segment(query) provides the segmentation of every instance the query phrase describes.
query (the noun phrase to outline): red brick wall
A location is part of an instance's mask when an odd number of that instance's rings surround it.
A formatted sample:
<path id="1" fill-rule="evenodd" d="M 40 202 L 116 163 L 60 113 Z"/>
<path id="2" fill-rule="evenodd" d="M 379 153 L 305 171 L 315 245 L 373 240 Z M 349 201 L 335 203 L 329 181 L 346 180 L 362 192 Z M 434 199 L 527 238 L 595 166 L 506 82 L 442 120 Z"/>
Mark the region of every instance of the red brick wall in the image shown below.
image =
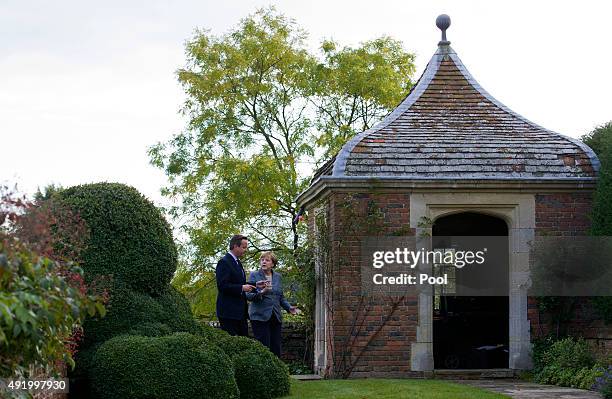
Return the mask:
<path id="1" fill-rule="evenodd" d="M 409 228 L 409 194 L 362 193 L 351 196 L 341 193 L 336 193 L 331 195 L 330 210 L 330 224 L 333 246 L 332 257 L 335 266 L 332 321 L 334 341 L 334 359 L 329 359 L 333 364 L 333 375 L 342 376 L 343 371 L 351 370 L 350 377 L 385 375 L 383 376 L 410 376 L 410 354 L 411 344 L 416 338 L 418 302 L 416 297 L 375 299 L 361 295 L 361 278 L 360 274 L 361 240 L 364 236 L 413 235 L 414 231 Z M 363 221 L 367 219 L 368 210 L 371 210 L 370 225 L 366 225 Z"/>
<path id="2" fill-rule="evenodd" d="M 589 216 L 592 200 L 591 195 L 578 193 L 556 193 L 554 194 L 546 194 L 536 195 L 535 200 L 535 209 L 536 235 L 578 236 L 586 234 L 590 225 Z M 540 314 L 535 298 L 530 296 L 528 304 L 528 314 L 531 324 L 531 333 L 533 338 L 548 335 L 551 331 L 550 315 Z"/>
<path id="3" fill-rule="evenodd" d="M 592 195 L 584 193 L 557 193 L 555 194 L 536 195 L 535 204 L 536 235 L 543 235 L 578 236 L 587 234 L 590 224 L 589 216 L 591 211 L 592 203 Z"/>
<path id="4" fill-rule="evenodd" d="M 351 198 L 349 217 L 360 220 L 366 219 L 370 208 L 380 211 L 380 218 L 369 218 L 380 223 L 377 235 L 414 235 L 413 229 L 409 229 L 410 193 L 362 193 L 350 195 L 337 192 L 331 194 L 328 200 L 328 220 L 334 268 L 332 301 L 328 324 L 332 328 L 333 348 L 328 347 L 328 363 L 331 367 L 331 376 L 342 376 L 342 371 L 352 367 L 351 377 L 368 376 L 412 376 L 417 374 L 410 371 L 411 343 L 416 340 L 416 327 L 418 323 L 418 301 L 416 297 L 406 298 L 398 303 L 392 300 L 380 301 L 362 297 L 360 291 L 361 278 L 360 273 L 361 239 L 365 236 L 372 235 L 367 226 L 347 219 L 346 200 Z M 572 236 L 587 234 L 592 198 L 590 194 L 578 193 L 536 194 L 536 234 Z M 593 312 L 582 304 L 577 309 L 575 319 L 568 328 L 574 334 L 596 338 L 595 345 L 606 346 L 610 335 L 598 320 L 592 318 Z M 528 316 L 531 322 L 532 337 L 538 336 L 549 329 L 545 314 L 541 319 L 534 299 L 529 297 Z M 313 218 L 309 218 L 310 231 L 313 231 Z"/>
<path id="5" fill-rule="evenodd" d="M 582 236 L 587 235 L 590 224 L 589 217 L 592 205 L 592 196 L 587 193 L 555 193 L 557 194 L 536 195 L 535 219 L 536 223 L 536 235 Z M 572 320 L 563 326 L 568 334 L 583 337 L 590 341 L 599 353 L 612 353 L 612 329 L 604 323 L 594 311 L 588 299 L 580 298 L 573 312 Z M 529 297 L 528 314 L 531 324 L 532 338 L 540 337 L 556 331 L 556 324 L 553 323 L 550 315 L 539 312 L 535 298 Z"/>

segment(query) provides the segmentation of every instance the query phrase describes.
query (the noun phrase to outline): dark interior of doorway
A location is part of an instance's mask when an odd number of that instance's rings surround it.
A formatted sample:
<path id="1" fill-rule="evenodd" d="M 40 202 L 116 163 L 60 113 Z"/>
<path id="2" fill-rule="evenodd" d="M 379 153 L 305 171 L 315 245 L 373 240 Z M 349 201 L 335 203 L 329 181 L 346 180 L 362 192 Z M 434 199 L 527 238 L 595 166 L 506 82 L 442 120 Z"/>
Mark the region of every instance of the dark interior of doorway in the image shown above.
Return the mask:
<path id="1" fill-rule="evenodd" d="M 434 369 L 473 369 L 508 368 L 509 340 L 509 307 L 508 296 L 482 296 L 478 297 L 458 296 L 443 296 L 438 295 L 434 298 L 433 331 Z M 470 212 L 466 212 L 443 217 L 435 221 L 432 229 L 434 244 L 437 236 L 508 236 L 507 224 L 501 219 L 488 215 Z M 505 262 L 503 269 L 508 270 L 509 253 L 506 238 L 505 247 L 497 250 L 501 253 L 488 254 L 489 258 L 499 262 Z M 502 278 L 509 278 L 507 273 Z"/>

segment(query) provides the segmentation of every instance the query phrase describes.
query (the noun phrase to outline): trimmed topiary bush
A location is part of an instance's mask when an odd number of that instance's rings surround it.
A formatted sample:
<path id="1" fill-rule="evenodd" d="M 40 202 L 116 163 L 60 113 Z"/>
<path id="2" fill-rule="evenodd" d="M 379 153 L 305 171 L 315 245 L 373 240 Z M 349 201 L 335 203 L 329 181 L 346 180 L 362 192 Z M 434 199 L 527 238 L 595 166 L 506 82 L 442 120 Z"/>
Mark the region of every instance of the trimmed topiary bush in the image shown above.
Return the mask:
<path id="1" fill-rule="evenodd" d="M 266 347 L 261 344 L 260 342 L 250 338 L 237 336 L 232 336 L 228 334 L 220 340 L 214 343 L 219 347 L 229 356 L 232 357 L 245 351 L 254 348 L 269 351 Z"/>
<path id="2" fill-rule="evenodd" d="M 77 367 L 70 375 L 78 383 L 80 396 L 89 397 L 95 393 L 104 398 L 171 398 L 213 396 L 230 398 L 239 396 L 230 359 L 215 346 L 204 343 L 212 340 L 194 320 L 189 303 L 183 295 L 169 284 L 177 265 L 177 253 L 170 227 L 158 209 L 134 188 L 116 183 L 97 183 L 73 187 L 54 194 L 58 202 L 77 212 L 86 223 L 91 232 L 81 256 L 86 280 L 93 281 L 99 276 L 112 276 L 106 317 L 89 319 L 84 324 L 84 337 L 77 355 Z M 177 331 L 203 335 L 170 335 Z"/>
<path id="3" fill-rule="evenodd" d="M 267 399 L 279 397 L 289 394 L 290 388 L 289 372 L 287 366 L 278 358 L 259 342 L 245 337 L 229 336 L 215 343 L 232 359 L 236 381 L 240 392 L 240 398 Z"/>
<path id="4" fill-rule="evenodd" d="M 91 232 L 87 245 L 82 257 L 86 280 L 90 281 L 97 275 L 113 275 L 113 279 L 123 281 L 136 290 L 153 294 L 160 294 L 167 289 L 177 265 L 177 250 L 173 241 L 171 228 L 155 205 L 132 187 L 117 183 L 96 183 L 71 187 L 56 194 L 59 200 L 77 212 L 86 222 Z"/>
<path id="5" fill-rule="evenodd" d="M 122 282 L 115 282 L 110 294 L 110 301 L 107 307 L 108 312 L 104 318 L 88 319 L 84 325 L 84 346 L 88 347 L 93 344 L 105 341 L 115 336 L 127 333 L 135 327 L 147 323 L 159 323 L 164 324 L 173 332 L 184 331 L 194 333 L 199 330 L 198 326 L 193 317 L 186 299 L 172 287 L 168 286 L 166 291 L 160 296 L 155 298 L 145 293 L 135 291 Z"/>
<path id="6" fill-rule="evenodd" d="M 222 340 L 230 336 L 228 333 L 219 328 L 216 328 L 204 323 L 199 323 L 199 329 L 197 334 L 205 338 L 209 342 L 216 344 Z"/>
<path id="7" fill-rule="evenodd" d="M 188 301 L 183 294 L 178 291 L 174 286 L 170 285 L 162 293 L 159 297 L 154 298 L 158 304 L 159 303 L 163 310 L 163 314 L 159 321 L 168 325 L 175 332 L 183 331 L 196 334 L 199 330 L 198 324 L 194 318 L 190 305 Z"/>
<path id="8" fill-rule="evenodd" d="M 146 322 L 138 325 L 128 331 L 128 335 L 136 335 L 150 337 L 157 337 L 170 335 L 174 332 L 165 324 L 161 323 L 150 322 Z"/>
<path id="9" fill-rule="evenodd" d="M 92 385 L 96 394 L 103 399 L 143 398 L 172 399 L 208 397 L 230 399 L 239 397 L 231 362 L 227 355 L 215 348 L 207 346 L 204 338 L 185 333 L 178 333 L 171 336 L 162 337 L 122 336 L 116 337 L 101 345 L 94 357 L 92 373 Z"/>

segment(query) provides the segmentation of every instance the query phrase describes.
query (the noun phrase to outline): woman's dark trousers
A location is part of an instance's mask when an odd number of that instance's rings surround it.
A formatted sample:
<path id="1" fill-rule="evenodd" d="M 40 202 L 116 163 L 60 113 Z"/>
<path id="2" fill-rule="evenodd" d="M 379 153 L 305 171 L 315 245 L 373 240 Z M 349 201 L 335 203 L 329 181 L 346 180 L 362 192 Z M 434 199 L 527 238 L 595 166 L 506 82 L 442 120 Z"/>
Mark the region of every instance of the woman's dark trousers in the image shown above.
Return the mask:
<path id="1" fill-rule="evenodd" d="M 271 350 L 276 356 L 280 358 L 281 352 L 281 324 L 276 315 L 272 314 L 271 318 L 267 321 L 263 321 L 251 320 L 251 322 L 253 333 L 256 339 Z"/>

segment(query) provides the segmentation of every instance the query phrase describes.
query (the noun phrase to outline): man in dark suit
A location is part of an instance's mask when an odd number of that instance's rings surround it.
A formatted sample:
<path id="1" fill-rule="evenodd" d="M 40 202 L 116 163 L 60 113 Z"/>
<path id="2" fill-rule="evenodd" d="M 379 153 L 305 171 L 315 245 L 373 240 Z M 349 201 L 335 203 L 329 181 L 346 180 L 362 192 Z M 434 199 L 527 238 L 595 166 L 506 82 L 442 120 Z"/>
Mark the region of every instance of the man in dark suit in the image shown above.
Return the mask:
<path id="1" fill-rule="evenodd" d="M 222 329 L 231 335 L 248 336 L 248 330 L 247 319 L 248 315 L 247 304 L 245 293 L 255 289 L 256 288 L 246 283 L 246 275 L 239 258 L 243 256 L 248 247 L 248 238 L 242 235 L 234 235 L 230 240 L 229 247 L 229 251 L 218 263 L 215 271 L 218 293 L 216 307 L 216 312 Z"/>

